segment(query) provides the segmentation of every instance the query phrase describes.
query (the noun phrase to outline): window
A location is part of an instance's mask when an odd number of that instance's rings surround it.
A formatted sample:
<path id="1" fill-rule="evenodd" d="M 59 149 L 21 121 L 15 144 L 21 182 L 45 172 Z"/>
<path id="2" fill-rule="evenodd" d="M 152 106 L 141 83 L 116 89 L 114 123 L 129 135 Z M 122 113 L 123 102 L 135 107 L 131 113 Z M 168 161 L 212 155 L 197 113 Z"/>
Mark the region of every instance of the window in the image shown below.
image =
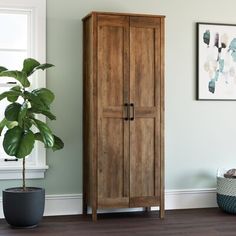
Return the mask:
<path id="1" fill-rule="evenodd" d="M 0 40 L 0 65 L 10 69 L 16 69 L 20 70 L 22 67 L 23 60 L 28 57 L 32 57 L 43 63 L 46 61 L 46 38 L 46 0 L 0 0 L 0 27 L 1 31 Z M 46 151 L 41 143 L 36 142 L 34 151 L 26 160 L 26 178 L 43 178 L 45 170 L 49 167 L 46 164 Z M 13 158 L 6 155 L 2 147 L 2 137 L 0 137 L 0 179 L 16 179 L 21 178 L 21 172 L 22 160 L 17 161 Z M 35 76 L 40 78 L 34 78 L 31 80 L 32 84 L 31 89 L 35 87 L 45 87 L 46 83 L 45 78 L 45 72 L 40 71 Z M 16 81 L 8 78 L 1 78 L 0 83 L 0 93 L 12 86 L 15 86 Z M 5 100 L 0 102 L 0 119 L 2 119 L 4 115 L 4 110 L 8 100 Z"/>

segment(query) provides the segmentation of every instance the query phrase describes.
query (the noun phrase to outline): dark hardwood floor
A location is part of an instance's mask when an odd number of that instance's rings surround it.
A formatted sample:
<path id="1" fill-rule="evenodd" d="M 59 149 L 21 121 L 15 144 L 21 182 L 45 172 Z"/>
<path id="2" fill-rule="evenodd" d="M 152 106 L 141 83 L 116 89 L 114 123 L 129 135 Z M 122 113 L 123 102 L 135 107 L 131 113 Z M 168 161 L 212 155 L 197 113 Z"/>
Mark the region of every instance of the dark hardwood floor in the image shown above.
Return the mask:
<path id="1" fill-rule="evenodd" d="M 6 220 L 0 220 L 0 236 L 8 236 L 12 235 L 19 236 L 41 236 L 45 235 L 52 236 L 99 236 L 103 235 L 110 236 L 118 236 L 122 235 L 127 236 L 133 235 L 138 236 L 157 236 L 161 235 L 166 236 L 179 236 L 177 235 L 186 236 L 236 236 L 236 216 L 227 214 L 218 209 L 212 209 L 179 210 L 171 211 L 167 211 L 166 216 L 164 220 L 159 220 L 157 212 L 127 213 L 105 214 L 99 215 L 98 221 L 95 223 L 92 222 L 90 217 L 76 216 L 45 217 L 38 227 L 31 229 L 14 229 L 7 225 Z"/>

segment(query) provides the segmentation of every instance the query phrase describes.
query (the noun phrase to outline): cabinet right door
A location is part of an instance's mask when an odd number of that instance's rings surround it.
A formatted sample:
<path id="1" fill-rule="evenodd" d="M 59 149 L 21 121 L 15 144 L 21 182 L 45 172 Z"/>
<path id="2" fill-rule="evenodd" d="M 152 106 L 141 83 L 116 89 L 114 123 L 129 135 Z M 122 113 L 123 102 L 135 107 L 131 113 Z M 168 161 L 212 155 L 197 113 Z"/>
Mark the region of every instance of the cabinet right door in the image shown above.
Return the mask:
<path id="1" fill-rule="evenodd" d="M 160 133 L 161 129 L 160 122 L 161 88 L 160 78 L 161 70 L 161 23 L 159 18 L 145 17 L 135 17 L 130 17 L 130 103 L 135 104 L 131 109 L 131 116 L 135 117 L 130 122 L 130 207 L 145 207 L 159 205 L 160 201 L 161 174 L 160 169 L 160 158 L 161 154 L 160 150 L 161 140 Z"/>

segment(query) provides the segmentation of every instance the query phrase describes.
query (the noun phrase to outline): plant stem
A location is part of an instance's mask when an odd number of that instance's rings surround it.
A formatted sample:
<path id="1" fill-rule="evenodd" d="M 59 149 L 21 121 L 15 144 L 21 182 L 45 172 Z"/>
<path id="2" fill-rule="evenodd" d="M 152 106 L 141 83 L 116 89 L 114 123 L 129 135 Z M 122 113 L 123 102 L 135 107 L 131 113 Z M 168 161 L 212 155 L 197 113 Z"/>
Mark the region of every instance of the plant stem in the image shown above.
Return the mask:
<path id="1" fill-rule="evenodd" d="M 22 178 L 23 182 L 23 191 L 26 191 L 26 185 L 25 181 L 26 183 L 25 178 L 25 156 L 23 159 L 23 167 L 22 172 L 23 180 Z M 25 88 L 23 86 L 23 94 L 25 92 Z M 23 122 L 23 127 L 25 131 L 25 125 Z M 24 101 L 25 103 L 26 99 L 24 96 Z"/>
<path id="2" fill-rule="evenodd" d="M 23 159 L 23 167 L 22 171 L 23 179 L 23 191 L 26 191 L 25 178 L 25 156 Z"/>

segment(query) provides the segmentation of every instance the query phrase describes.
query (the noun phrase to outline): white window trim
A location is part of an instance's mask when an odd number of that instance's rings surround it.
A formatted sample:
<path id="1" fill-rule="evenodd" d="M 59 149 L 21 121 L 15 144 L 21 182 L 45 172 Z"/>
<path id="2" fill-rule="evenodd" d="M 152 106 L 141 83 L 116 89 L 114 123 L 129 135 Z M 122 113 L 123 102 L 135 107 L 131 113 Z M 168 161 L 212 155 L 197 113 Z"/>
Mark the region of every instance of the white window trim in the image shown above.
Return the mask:
<path id="1" fill-rule="evenodd" d="M 33 18 L 31 19 L 32 29 L 34 29 L 33 35 L 34 37 L 31 41 L 35 43 L 31 47 L 31 55 L 35 58 L 42 63 L 46 62 L 46 0 L 0 0 L 0 8 L 8 10 L 23 10 L 31 11 Z M 26 165 L 26 178 L 31 179 L 44 178 L 45 171 L 49 168 L 46 163 L 46 151 L 44 147 L 41 143 L 37 142 L 35 145 L 36 162 L 32 165 Z M 0 166 L 0 179 L 22 179 L 22 169 L 19 165 L 15 167 L 13 162 L 12 165 Z M 46 87 L 46 76 L 45 72 L 40 71 L 37 75 L 38 78 L 34 80 L 37 87 Z M 40 117 L 41 121 L 46 121 L 46 118 Z"/>

